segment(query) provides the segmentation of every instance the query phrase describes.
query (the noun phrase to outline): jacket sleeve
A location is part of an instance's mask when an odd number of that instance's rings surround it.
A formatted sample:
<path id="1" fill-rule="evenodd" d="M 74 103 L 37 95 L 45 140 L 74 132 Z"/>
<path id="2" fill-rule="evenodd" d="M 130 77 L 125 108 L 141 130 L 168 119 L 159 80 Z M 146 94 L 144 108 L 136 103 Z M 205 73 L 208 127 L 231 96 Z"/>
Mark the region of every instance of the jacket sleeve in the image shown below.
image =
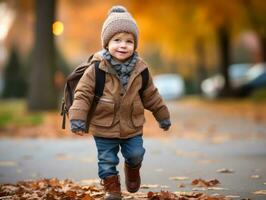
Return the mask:
<path id="1" fill-rule="evenodd" d="M 157 121 L 159 122 L 166 119 L 170 119 L 170 115 L 169 111 L 162 98 L 158 91 L 153 82 L 152 76 L 151 75 L 149 71 L 149 78 L 147 88 L 144 90 L 143 95 L 143 100 L 144 108 L 150 110 L 153 114 Z"/>
<path id="2" fill-rule="evenodd" d="M 92 100 L 93 102 L 95 83 L 95 67 L 88 67 L 81 78 L 75 90 L 74 96 L 74 100 L 72 105 L 70 108 L 69 112 L 69 116 L 70 120 L 79 120 L 86 121 L 88 112 L 91 106 Z"/>

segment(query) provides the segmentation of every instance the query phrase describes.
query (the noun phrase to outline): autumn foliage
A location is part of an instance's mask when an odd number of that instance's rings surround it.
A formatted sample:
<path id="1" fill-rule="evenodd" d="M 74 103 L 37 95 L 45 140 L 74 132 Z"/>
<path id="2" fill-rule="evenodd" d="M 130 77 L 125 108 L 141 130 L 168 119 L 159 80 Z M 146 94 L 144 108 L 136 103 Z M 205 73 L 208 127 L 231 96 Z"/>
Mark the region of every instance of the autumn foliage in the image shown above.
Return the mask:
<path id="1" fill-rule="evenodd" d="M 29 200 L 43 199 L 48 200 L 62 200 L 60 199 L 69 200 L 97 200 L 102 198 L 104 194 L 103 188 L 90 185 L 82 186 L 78 184 L 71 180 L 67 179 L 61 181 L 56 178 L 51 179 L 44 179 L 32 181 L 20 181 L 15 184 L 0 184 L 0 199 Z M 142 200 L 146 199 L 155 200 L 225 200 L 225 197 L 221 196 L 209 196 L 203 193 L 195 192 L 175 192 L 175 193 L 167 191 L 155 192 L 150 191 L 146 194 L 141 192 L 133 195 L 123 191 L 123 195 L 125 199 L 137 199 Z M 216 184 L 211 181 L 206 185 L 211 185 Z M 206 183 L 206 181 L 200 180 Z"/>

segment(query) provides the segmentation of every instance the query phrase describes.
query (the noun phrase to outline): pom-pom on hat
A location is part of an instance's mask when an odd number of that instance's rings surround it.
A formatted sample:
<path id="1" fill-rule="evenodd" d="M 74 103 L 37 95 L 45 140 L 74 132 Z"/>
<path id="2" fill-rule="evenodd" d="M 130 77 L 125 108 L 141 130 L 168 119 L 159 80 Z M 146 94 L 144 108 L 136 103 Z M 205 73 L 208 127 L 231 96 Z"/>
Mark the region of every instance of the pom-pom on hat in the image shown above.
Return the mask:
<path id="1" fill-rule="evenodd" d="M 138 43 L 138 28 L 136 22 L 129 12 L 128 12 L 126 8 L 122 6 L 114 6 L 108 11 L 108 16 L 104 23 L 102 27 L 101 37 L 102 45 L 103 48 L 106 48 L 111 38 L 116 34 L 121 32 L 125 32 L 130 33 L 133 35 L 135 44 L 134 47 L 136 50 Z"/>

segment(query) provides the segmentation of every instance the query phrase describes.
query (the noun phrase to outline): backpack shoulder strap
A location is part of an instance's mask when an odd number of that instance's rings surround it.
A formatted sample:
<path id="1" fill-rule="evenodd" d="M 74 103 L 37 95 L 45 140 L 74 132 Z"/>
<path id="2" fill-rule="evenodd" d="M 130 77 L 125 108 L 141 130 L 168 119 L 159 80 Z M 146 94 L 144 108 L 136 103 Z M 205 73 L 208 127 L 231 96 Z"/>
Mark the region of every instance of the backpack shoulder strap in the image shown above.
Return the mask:
<path id="1" fill-rule="evenodd" d="M 143 93 L 146 88 L 148 84 L 149 76 L 149 72 L 147 67 L 146 69 L 141 72 L 142 80 L 142 86 L 139 91 L 139 93 L 142 103 L 143 101 Z"/>
<path id="2" fill-rule="evenodd" d="M 89 129 L 89 125 L 93 115 L 96 109 L 96 107 L 98 103 L 100 98 L 103 94 L 103 92 L 105 84 L 105 72 L 99 68 L 100 61 L 95 61 L 94 65 L 95 69 L 95 88 L 94 95 L 90 110 L 89 111 L 87 117 L 86 129 L 85 132 L 88 133 Z"/>
<path id="3" fill-rule="evenodd" d="M 103 92 L 105 84 L 105 72 L 103 70 L 99 69 L 99 65 L 100 63 L 101 62 L 97 61 L 95 63 L 95 96 L 99 99 L 103 94 Z"/>

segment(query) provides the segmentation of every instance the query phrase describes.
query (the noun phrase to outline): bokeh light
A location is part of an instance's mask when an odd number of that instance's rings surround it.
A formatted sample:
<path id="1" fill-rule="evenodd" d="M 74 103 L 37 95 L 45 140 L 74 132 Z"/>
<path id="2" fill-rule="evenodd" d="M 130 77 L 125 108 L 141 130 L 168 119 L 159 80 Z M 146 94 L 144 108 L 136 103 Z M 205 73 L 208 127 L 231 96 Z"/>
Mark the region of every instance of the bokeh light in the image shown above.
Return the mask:
<path id="1" fill-rule="evenodd" d="M 53 23 L 53 34 L 57 36 L 61 35 L 62 34 L 64 30 L 64 26 L 62 22 L 58 21 L 57 21 Z"/>

